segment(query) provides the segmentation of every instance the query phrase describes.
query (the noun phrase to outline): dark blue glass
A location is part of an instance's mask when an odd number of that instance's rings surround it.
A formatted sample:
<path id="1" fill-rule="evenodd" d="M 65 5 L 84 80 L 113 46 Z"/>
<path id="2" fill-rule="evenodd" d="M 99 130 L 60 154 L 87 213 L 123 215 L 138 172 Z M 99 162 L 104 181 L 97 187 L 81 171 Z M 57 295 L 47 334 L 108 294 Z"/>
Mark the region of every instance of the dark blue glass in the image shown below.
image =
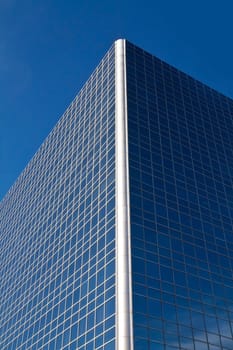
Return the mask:
<path id="1" fill-rule="evenodd" d="M 233 287 L 232 279 L 233 231 L 233 203 L 232 199 L 233 171 L 233 101 L 127 42 L 127 78 L 130 186 L 132 257 L 133 277 L 133 301 L 135 350 L 146 349 L 166 350 L 233 349 L 233 324 L 232 303 Z"/>

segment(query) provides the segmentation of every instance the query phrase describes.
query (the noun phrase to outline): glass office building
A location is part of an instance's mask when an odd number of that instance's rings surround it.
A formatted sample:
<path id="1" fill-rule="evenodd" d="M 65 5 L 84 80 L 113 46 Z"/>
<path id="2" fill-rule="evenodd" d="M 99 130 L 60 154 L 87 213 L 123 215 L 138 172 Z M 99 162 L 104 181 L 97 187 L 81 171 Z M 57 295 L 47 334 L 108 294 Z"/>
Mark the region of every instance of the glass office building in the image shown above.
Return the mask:
<path id="1" fill-rule="evenodd" d="M 233 121 L 233 101 L 126 41 L 118 40 L 113 45 L 23 172 L 0 204 L 1 227 L 0 254 L 0 348 L 4 350 L 69 350 L 233 350 Z"/>

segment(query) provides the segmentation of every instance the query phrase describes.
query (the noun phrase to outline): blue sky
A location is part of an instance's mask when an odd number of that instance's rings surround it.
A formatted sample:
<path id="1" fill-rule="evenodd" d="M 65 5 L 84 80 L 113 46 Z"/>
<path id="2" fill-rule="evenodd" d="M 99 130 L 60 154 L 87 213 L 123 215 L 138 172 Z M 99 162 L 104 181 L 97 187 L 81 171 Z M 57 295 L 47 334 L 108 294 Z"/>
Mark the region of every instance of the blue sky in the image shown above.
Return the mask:
<path id="1" fill-rule="evenodd" d="M 233 5 L 232 0 L 194 0 L 159 0 L 149 1 L 105 0 L 101 1 L 79 0 L 44 0 L 34 1 L 0 0 L 0 198 L 2 198 L 21 172 L 67 107 L 114 40 L 121 37 L 125 38 L 171 64 L 233 98 L 233 47 L 232 43 L 233 25 L 232 17 Z"/>

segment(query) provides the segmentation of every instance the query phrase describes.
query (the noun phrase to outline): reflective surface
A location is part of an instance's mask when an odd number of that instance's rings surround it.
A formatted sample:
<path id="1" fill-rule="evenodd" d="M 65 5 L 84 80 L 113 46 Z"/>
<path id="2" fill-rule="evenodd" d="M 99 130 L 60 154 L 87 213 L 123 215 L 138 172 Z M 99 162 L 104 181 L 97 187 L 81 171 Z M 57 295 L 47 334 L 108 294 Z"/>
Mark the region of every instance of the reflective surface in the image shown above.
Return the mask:
<path id="1" fill-rule="evenodd" d="M 233 251 L 232 227 L 233 207 L 233 102 L 229 99 L 128 43 L 127 48 L 127 70 L 128 92 L 130 179 L 133 280 L 135 350 L 176 350 L 216 350 L 233 348 L 232 334 L 233 320 L 233 281 L 232 277 Z"/>
<path id="2" fill-rule="evenodd" d="M 114 49 L 112 48 L 107 54 L 19 178 L 0 205 L 1 216 L 0 307 L 0 318 L 1 350 L 26 350 L 47 349 L 112 350 L 115 345 L 115 186 L 115 141 L 114 130 L 115 108 Z"/>

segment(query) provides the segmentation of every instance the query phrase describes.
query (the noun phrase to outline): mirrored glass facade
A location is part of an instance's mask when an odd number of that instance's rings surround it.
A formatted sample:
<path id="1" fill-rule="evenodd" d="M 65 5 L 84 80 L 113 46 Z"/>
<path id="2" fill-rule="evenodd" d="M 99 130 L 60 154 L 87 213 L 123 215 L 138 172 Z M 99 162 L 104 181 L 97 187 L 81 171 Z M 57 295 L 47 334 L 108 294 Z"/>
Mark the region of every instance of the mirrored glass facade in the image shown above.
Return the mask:
<path id="1" fill-rule="evenodd" d="M 0 306 L 0 350 L 51 350 L 55 349 L 104 350 L 114 349 L 115 343 L 115 167 L 115 68 L 114 45 L 106 55 L 78 95 L 71 104 L 29 164 L 3 200 L 0 207 L 1 215 Z"/>
<path id="2" fill-rule="evenodd" d="M 212 350 L 233 349 L 233 269 L 233 101 L 220 94 L 140 49 L 127 42 L 127 83 L 130 181 L 132 258 L 133 270 L 133 302 L 135 350 Z"/>
<path id="3" fill-rule="evenodd" d="M 221 350 L 233 350 L 233 122 L 233 101 L 126 41 L 120 39 L 110 49 L 18 179 L 0 204 L 0 350 Z"/>

